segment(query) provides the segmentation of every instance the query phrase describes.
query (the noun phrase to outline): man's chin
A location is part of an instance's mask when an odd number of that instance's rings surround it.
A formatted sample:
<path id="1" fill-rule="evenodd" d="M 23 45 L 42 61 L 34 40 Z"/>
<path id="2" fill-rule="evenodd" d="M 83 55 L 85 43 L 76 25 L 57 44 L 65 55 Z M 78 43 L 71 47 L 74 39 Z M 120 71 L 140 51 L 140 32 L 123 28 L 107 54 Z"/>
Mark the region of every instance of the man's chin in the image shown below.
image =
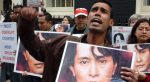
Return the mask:
<path id="1" fill-rule="evenodd" d="M 89 28 L 89 32 L 94 33 L 100 33 L 105 32 L 97 28 Z"/>

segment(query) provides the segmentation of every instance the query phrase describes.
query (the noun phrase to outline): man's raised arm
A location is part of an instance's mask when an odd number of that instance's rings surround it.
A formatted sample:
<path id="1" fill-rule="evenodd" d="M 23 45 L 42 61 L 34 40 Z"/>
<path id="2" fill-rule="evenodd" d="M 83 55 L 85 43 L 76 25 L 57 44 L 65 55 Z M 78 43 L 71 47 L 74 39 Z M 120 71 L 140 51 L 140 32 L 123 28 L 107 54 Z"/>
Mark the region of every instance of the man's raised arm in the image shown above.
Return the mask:
<path id="1" fill-rule="evenodd" d="M 45 56 L 44 52 L 44 48 L 45 48 L 41 41 L 40 40 L 34 33 L 34 23 L 37 16 L 37 12 L 36 9 L 29 7 L 24 7 L 21 11 L 18 23 L 18 33 L 20 37 L 20 39 L 24 46 L 30 53 L 33 57 L 40 61 L 44 61 L 44 54 Z"/>

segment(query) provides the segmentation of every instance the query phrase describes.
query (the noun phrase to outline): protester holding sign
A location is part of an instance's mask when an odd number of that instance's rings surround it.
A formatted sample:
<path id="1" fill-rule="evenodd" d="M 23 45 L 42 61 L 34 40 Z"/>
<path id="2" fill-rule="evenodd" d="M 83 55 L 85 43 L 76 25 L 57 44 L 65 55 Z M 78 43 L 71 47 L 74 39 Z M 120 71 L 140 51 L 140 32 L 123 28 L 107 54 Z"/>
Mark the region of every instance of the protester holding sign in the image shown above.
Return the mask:
<path id="1" fill-rule="evenodd" d="M 129 44 L 132 44 L 135 43 L 133 44 L 138 43 L 149 43 L 150 41 L 150 21 L 148 19 L 144 18 L 140 19 L 135 23 L 133 27 L 130 35 L 128 41 Z M 146 80 L 143 82 L 149 82 L 150 80 L 150 75 L 147 75 L 141 72 L 139 74 L 139 80 Z"/>
<path id="2" fill-rule="evenodd" d="M 79 38 L 71 36 L 63 36 L 56 39 L 53 42 L 49 43 L 43 43 L 38 39 L 34 33 L 34 28 L 33 24 L 34 20 L 37 16 L 37 13 L 35 9 L 31 8 L 23 8 L 23 10 L 21 12 L 18 27 L 20 38 L 24 46 L 34 58 L 43 62 L 45 62 L 44 63 L 43 82 L 54 82 L 55 80 L 58 69 L 61 59 L 64 47 L 66 40 L 78 41 L 83 43 L 87 43 L 96 45 L 107 46 L 111 46 L 111 45 L 106 37 L 108 29 L 112 24 L 113 20 L 112 11 L 112 5 L 106 0 L 99 0 L 95 2 L 94 3 L 92 6 L 88 16 L 88 21 L 87 23 L 89 32 L 86 34 L 81 37 L 83 38 Z M 134 70 L 131 69 L 126 67 L 123 67 L 121 70 L 121 78 L 127 81 L 132 82 L 136 82 L 137 80 L 136 74 L 135 74 Z"/>

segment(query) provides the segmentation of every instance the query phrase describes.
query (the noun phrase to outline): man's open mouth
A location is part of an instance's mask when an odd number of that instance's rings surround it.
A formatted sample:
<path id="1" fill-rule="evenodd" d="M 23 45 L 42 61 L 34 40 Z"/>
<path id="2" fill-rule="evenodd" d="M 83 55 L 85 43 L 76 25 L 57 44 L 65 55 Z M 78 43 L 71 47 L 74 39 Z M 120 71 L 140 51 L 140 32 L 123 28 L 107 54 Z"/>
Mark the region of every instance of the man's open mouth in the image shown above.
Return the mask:
<path id="1" fill-rule="evenodd" d="M 102 21 L 100 19 L 96 18 L 95 18 L 91 20 L 92 24 L 94 22 L 101 24 L 102 24 Z"/>

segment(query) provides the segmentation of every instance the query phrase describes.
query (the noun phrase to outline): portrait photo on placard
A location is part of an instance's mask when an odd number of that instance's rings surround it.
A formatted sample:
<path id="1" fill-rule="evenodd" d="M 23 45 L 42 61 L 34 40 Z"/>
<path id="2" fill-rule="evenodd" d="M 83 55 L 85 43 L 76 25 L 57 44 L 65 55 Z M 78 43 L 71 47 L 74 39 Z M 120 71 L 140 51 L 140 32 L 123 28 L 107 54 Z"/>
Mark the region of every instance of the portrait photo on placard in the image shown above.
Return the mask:
<path id="1" fill-rule="evenodd" d="M 136 54 L 135 67 L 140 71 L 146 73 L 150 73 L 150 43 L 142 43 L 140 44 L 130 44 L 124 45 L 123 44 L 122 49 L 124 49 L 136 52 Z"/>
<path id="2" fill-rule="evenodd" d="M 87 44 L 75 42 L 69 41 L 67 41 L 65 47 L 59 70 L 57 75 L 56 82 L 126 82 L 122 80 L 120 75 L 121 67 L 126 67 L 133 68 L 134 66 L 133 61 L 134 63 L 135 57 L 135 52 L 124 50 L 99 46 Z"/>

